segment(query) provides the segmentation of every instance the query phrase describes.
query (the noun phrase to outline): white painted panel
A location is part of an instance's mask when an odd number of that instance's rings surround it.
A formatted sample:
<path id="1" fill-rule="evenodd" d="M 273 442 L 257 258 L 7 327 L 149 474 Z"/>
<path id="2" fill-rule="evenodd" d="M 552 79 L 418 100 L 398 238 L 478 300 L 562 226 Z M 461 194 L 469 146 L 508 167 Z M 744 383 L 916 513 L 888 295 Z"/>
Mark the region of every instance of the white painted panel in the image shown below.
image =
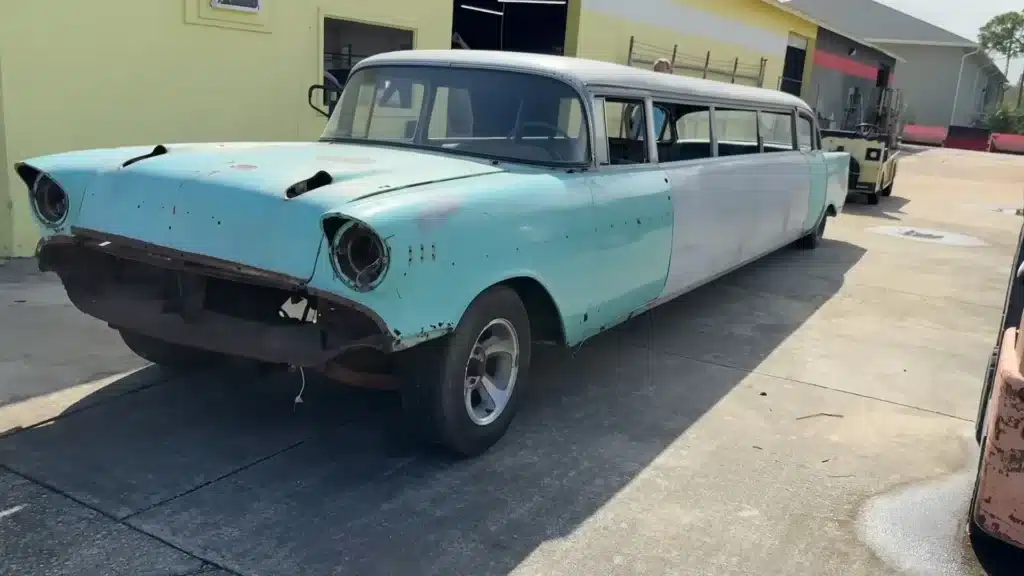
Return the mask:
<path id="1" fill-rule="evenodd" d="M 712 40 L 744 47 L 766 56 L 784 56 L 788 43 L 788 37 L 760 27 L 748 25 L 721 15 L 686 6 L 671 0 L 585 0 L 581 0 L 583 9 L 625 20 L 629 20 L 673 30 L 683 35 L 707 38 Z"/>
<path id="2" fill-rule="evenodd" d="M 674 297 L 742 264 L 788 244 L 799 236 L 807 207 L 810 179 L 807 158 L 795 151 L 719 158 L 662 166 L 670 181 L 674 211 L 673 246 L 668 278 L 660 300 Z M 802 206 L 804 214 L 797 213 Z"/>
<path id="3" fill-rule="evenodd" d="M 789 36 L 788 46 L 799 49 L 803 50 L 807 50 L 809 45 L 809 38 L 794 33 L 790 33 Z"/>

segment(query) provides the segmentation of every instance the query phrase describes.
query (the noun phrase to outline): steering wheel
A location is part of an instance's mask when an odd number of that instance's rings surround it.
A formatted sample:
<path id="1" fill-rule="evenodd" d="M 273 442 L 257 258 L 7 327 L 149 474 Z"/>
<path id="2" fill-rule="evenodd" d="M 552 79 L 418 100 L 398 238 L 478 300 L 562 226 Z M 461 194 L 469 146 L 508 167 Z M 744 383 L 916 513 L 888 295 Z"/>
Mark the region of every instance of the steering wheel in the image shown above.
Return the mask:
<path id="1" fill-rule="evenodd" d="M 868 123 L 862 123 L 855 126 L 854 130 L 858 135 L 869 138 L 877 136 L 880 134 L 880 130 L 876 125 Z"/>

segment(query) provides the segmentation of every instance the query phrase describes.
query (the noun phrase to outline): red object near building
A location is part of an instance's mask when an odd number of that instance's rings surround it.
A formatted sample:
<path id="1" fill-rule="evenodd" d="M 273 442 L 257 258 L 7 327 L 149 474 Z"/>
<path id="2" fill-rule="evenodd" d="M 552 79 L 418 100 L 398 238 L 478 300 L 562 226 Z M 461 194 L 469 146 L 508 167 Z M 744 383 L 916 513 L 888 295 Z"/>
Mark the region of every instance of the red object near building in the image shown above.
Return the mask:
<path id="1" fill-rule="evenodd" d="M 990 151 L 999 153 L 1003 153 L 1024 155 L 1024 135 L 996 133 L 992 135 L 992 139 Z"/>
<path id="2" fill-rule="evenodd" d="M 907 143 L 928 145 L 935 146 L 942 146 L 946 139 L 948 130 L 944 127 L 918 125 L 914 124 L 906 124 L 903 128 L 901 136 L 902 140 Z"/>
<path id="3" fill-rule="evenodd" d="M 988 129 L 963 126 L 950 126 L 945 140 L 942 146 L 949 148 L 979 151 L 989 151 L 992 137 L 992 132 Z"/>

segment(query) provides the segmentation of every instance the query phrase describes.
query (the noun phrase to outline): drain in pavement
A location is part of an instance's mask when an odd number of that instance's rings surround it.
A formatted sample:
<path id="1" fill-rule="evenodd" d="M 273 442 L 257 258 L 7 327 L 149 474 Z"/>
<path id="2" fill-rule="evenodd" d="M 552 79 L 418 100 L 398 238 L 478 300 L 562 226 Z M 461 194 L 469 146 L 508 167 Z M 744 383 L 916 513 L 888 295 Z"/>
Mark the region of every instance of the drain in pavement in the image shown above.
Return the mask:
<path id="1" fill-rule="evenodd" d="M 909 239 L 923 242 L 965 247 L 978 247 L 987 245 L 984 241 L 971 236 L 934 229 L 911 227 L 881 226 L 869 229 L 870 231 L 881 234 Z"/>

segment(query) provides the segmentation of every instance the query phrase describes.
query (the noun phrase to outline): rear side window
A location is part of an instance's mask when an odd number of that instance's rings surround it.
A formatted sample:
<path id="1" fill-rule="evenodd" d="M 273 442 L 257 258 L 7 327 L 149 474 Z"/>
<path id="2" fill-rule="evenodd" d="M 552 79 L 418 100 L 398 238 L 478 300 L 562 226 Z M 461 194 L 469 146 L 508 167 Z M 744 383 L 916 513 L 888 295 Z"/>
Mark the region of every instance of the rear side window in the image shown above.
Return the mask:
<path id="1" fill-rule="evenodd" d="M 718 143 L 718 156 L 725 156 L 753 154 L 761 153 L 758 139 L 758 113 L 752 110 L 726 109 L 716 108 L 713 112 L 714 120 L 713 127 Z"/>
<path id="2" fill-rule="evenodd" d="M 710 125 L 711 121 L 710 108 L 706 106 L 663 102 L 654 102 L 656 121 L 660 110 L 664 118 L 664 124 L 657 143 L 659 162 L 664 163 L 703 159 L 712 157 Z"/>
<path id="3" fill-rule="evenodd" d="M 759 117 L 759 126 L 764 152 L 778 152 L 794 150 L 792 119 L 792 114 L 783 114 L 771 112 L 760 112 Z"/>
<path id="4" fill-rule="evenodd" d="M 815 142 L 813 125 L 810 119 L 806 116 L 800 115 L 797 119 L 797 142 L 800 150 L 806 152 L 815 149 L 814 140 Z"/>

